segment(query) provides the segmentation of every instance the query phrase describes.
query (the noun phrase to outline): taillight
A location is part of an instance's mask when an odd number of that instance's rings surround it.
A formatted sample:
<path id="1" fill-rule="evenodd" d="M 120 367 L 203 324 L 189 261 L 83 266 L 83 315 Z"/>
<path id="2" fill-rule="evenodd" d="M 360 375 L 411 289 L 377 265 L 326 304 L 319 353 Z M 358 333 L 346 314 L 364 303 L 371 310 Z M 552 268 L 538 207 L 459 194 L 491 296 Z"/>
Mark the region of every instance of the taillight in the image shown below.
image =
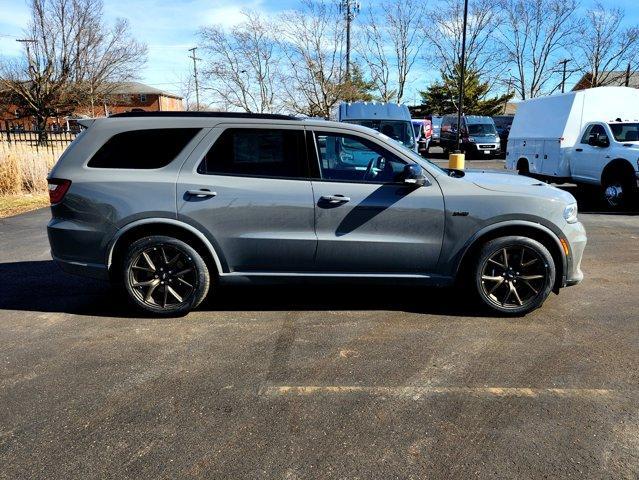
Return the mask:
<path id="1" fill-rule="evenodd" d="M 71 184 L 71 180 L 61 179 L 52 178 L 48 180 L 48 186 L 50 201 L 51 205 L 55 204 L 60 203 L 63 199 L 69 188 Z"/>

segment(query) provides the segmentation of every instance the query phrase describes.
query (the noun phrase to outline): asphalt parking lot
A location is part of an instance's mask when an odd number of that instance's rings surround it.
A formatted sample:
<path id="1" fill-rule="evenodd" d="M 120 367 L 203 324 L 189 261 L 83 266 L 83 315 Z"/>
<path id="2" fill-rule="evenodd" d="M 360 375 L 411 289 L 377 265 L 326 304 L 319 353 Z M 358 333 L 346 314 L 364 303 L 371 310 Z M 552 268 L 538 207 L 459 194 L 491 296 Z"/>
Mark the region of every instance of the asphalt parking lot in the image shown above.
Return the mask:
<path id="1" fill-rule="evenodd" d="M 480 317 L 461 292 L 388 287 L 306 286 L 225 289 L 198 311 L 178 319 L 138 318 L 105 284 L 62 274 L 51 261 L 44 227 L 50 215 L 46 209 L 0 221 L 0 478 L 466 478 L 639 478 L 639 216 L 600 212 L 593 201 L 581 215 L 590 237 L 583 264 L 585 282 L 550 298 L 543 308 L 523 318 Z"/>

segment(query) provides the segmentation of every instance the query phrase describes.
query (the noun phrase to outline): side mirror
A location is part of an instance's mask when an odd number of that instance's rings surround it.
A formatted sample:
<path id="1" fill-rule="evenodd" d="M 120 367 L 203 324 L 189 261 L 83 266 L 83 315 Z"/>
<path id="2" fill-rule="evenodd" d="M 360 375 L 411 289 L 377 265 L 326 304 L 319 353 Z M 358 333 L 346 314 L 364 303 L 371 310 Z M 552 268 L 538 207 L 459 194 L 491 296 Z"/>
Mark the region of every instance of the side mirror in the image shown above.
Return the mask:
<path id="1" fill-rule="evenodd" d="M 402 183 L 415 186 L 423 186 L 430 185 L 430 183 L 426 177 L 422 168 L 422 167 L 416 164 L 407 164 L 404 168 L 402 175 Z"/>
<path id="2" fill-rule="evenodd" d="M 611 144 L 610 143 L 607 136 L 604 134 L 599 134 L 597 138 L 597 145 L 600 147 L 604 148 L 609 146 Z"/>

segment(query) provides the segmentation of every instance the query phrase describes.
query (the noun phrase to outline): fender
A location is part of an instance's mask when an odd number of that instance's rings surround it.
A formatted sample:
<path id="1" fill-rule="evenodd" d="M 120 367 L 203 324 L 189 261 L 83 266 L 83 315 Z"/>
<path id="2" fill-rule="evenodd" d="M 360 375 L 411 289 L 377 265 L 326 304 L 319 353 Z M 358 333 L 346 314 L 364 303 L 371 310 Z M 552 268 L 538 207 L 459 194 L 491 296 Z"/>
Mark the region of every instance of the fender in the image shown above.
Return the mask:
<path id="1" fill-rule="evenodd" d="M 457 276 L 460 266 L 468 251 L 479 238 L 490 232 L 501 228 L 523 226 L 536 229 L 550 236 L 554 240 L 557 247 L 561 253 L 563 273 L 564 277 L 568 269 L 568 260 L 565 254 L 560 240 L 564 236 L 559 232 L 555 231 L 543 224 L 524 220 L 507 220 L 488 225 L 475 232 L 458 252 L 455 264 L 455 276 Z"/>
<path id="2" fill-rule="evenodd" d="M 139 220 L 127 224 L 119 229 L 110 242 L 107 251 L 107 268 L 110 269 L 112 261 L 112 257 L 115 246 L 122 235 L 133 228 L 143 225 L 156 224 L 162 224 L 174 226 L 185 229 L 199 238 L 206 247 L 214 260 L 219 275 L 225 275 L 220 258 L 209 239 L 197 229 L 187 223 L 177 220 L 169 218 L 147 218 Z"/>

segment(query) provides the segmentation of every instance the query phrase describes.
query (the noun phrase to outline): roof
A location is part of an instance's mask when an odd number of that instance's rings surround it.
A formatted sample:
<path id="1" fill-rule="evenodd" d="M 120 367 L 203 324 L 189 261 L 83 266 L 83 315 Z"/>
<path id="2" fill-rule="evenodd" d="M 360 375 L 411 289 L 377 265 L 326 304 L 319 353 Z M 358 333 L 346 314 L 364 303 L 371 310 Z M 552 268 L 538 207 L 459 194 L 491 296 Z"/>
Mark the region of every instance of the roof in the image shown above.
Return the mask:
<path id="1" fill-rule="evenodd" d="M 133 117 L 205 117 L 242 118 L 265 119 L 292 120 L 301 120 L 301 118 L 287 115 L 273 114 L 264 114 L 241 112 L 214 112 L 180 111 L 140 111 L 138 112 L 128 112 L 111 115 L 110 118 Z"/>
<path id="2" fill-rule="evenodd" d="M 358 120 L 371 120 L 375 119 L 390 120 L 403 120 L 410 121 L 411 117 L 407 106 L 394 103 L 362 102 L 353 102 L 349 103 L 345 102 L 339 105 L 339 121 Z"/>
<path id="3" fill-rule="evenodd" d="M 141 94 L 154 95 L 159 95 L 178 99 L 182 99 L 182 97 L 176 94 L 159 89 L 139 82 L 121 82 L 110 92 L 113 94 L 133 94 L 137 95 Z"/>
<path id="4" fill-rule="evenodd" d="M 601 86 L 626 86 L 626 77 L 627 73 L 624 69 L 623 71 L 605 71 L 600 74 L 600 78 L 606 78 L 606 81 Z M 592 75 L 591 73 L 585 73 L 580 79 L 573 88 L 573 91 L 590 88 Z M 634 88 L 639 88 L 639 72 L 630 73 L 628 80 L 628 86 Z"/>

